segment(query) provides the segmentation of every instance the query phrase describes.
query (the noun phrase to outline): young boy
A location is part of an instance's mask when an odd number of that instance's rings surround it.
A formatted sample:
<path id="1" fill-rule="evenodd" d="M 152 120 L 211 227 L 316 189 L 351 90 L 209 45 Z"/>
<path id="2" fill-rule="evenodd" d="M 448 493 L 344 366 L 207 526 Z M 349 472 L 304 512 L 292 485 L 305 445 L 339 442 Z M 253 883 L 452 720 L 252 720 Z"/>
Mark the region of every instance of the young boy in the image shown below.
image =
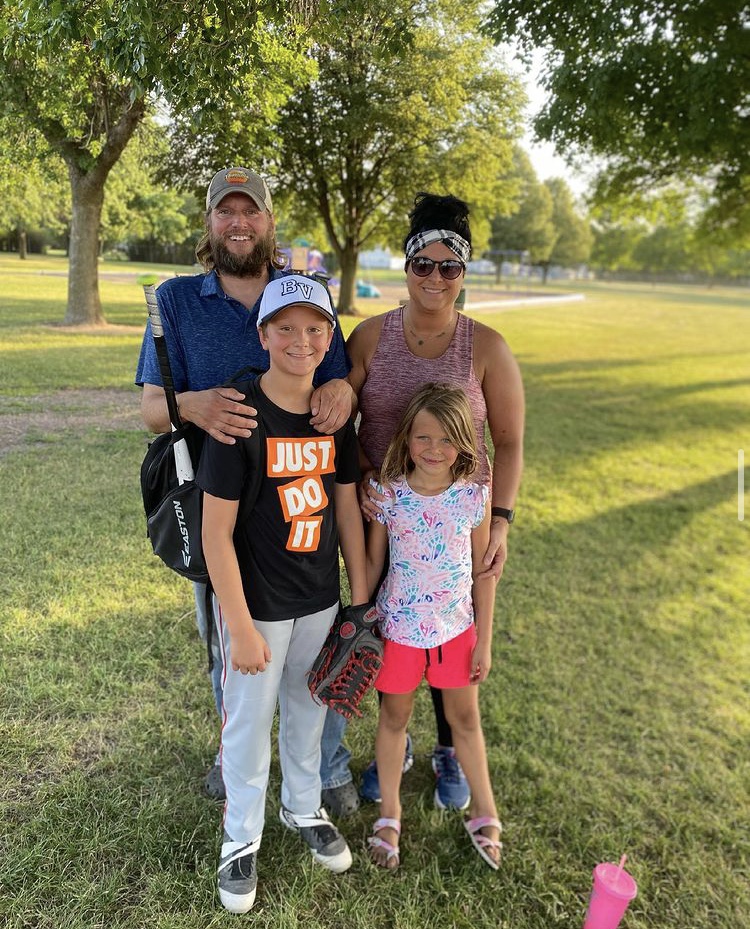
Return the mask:
<path id="1" fill-rule="evenodd" d="M 339 874 L 352 865 L 351 851 L 321 806 L 320 741 L 327 708 L 315 703 L 307 687 L 307 673 L 337 613 L 339 596 L 338 541 L 349 577 L 353 605 L 367 601 L 364 536 L 355 489 L 359 476 L 357 442 L 351 421 L 332 436 L 322 435 L 309 425 L 313 375 L 330 346 L 336 321 L 328 292 L 322 284 L 297 274 L 270 281 L 263 294 L 257 322 L 262 346 L 270 353 L 270 369 L 258 379 L 247 400 L 257 408 L 265 431 L 262 486 L 251 512 L 236 526 L 243 490 L 253 465 L 253 436 L 227 445 L 209 437 L 202 455 L 197 480 L 204 491 L 203 545 L 214 590 L 214 614 L 224 658 L 222 772 L 227 794 L 218 882 L 220 901 L 230 912 L 245 913 L 253 906 L 256 892 L 256 855 L 261 842 L 270 760 L 270 732 L 277 699 L 279 704 L 279 749 L 282 772 L 280 821 L 306 841 L 316 862 Z"/>

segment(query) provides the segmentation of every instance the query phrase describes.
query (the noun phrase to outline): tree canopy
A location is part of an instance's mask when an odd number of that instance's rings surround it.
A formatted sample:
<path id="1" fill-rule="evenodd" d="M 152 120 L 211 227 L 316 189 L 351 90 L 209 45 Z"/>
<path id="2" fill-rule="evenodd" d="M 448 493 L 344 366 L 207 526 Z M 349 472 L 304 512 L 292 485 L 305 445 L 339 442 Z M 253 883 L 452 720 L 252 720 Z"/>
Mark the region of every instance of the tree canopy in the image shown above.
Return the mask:
<path id="1" fill-rule="evenodd" d="M 550 191 L 552 203 L 552 223 L 555 230 L 555 238 L 549 257 L 549 263 L 571 268 L 583 264 L 589 259 L 593 242 L 593 237 L 588 220 L 577 211 L 571 191 L 565 181 L 560 178 L 549 178 L 543 184 Z"/>
<path id="2" fill-rule="evenodd" d="M 62 161 L 49 150 L 43 137 L 30 126 L 20 131 L 12 127 L 7 120 L 0 119 L 0 237 L 7 238 L 16 244 L 21 258 L 25 258 L 28 238 L 37 238 L 37 248 L 44 242 L 64 233 L 69 224 L 70 212 L 69 186 Z"/>
<path id="3" fill-rule="evenodd" d="M 539 181 L 528 156 L 521 148 L 515 148 L 513 162 L 513 176 L 518 180 L 518 191 L 516 203 L 512 211 L 497 214 L 492 221 L 491 249 L 496 252 L 528 252 L 530 264 L 542 264 L 548 260 L 556 237 L 553 221 L 553 205 L 551 191 Z"/>
<path id="4" fill-rule="evenodd" d="M 750 253 L 736 243 L 728 243 L 724 235 L 717 236 L 705 223 L 705 202 L 693 191 L 687 192 L 679 185 L 646 198 L 608 203 L 594 207 L 592 224 L 595 240 L 590 263 L 600 273 L 619 277 L 676 280 L 746 280 L 750 267 Z"/>
<path id="5" fill-rule="evenodd" d="M 514 36 L 526 52 L 537 46 L 547 54 L 541 80 L 551 96 L 534 123 L 539 136 L 555 143 L 559 151 L 581 150 L 608 158 L 608 165 L 599 178 L 600 193 L 658 184 L 668 178 L 700 175 L 710 178 L 714 192 L 713 221 L 739 227 L 750 228 L 750 12 L 746 0 L 696 0 L 690 4 L 673 0 L 628 0 L 619 4 L 606 0 L 497 0 L 486 27 L 499 42 Z"/>
<path id="6" fill-rule="evenodd" d="M 155 6 L 147 0 L 123 0 L 116 4 L 98 0 L 10 0 L 0 13 L 0 115 L 11 117 L 17 126 L 34 125 L 66 163 L 72 191 L 72 214 L 67 322 L 102 322 L 97 280 L 98 237 L 105 181 L 158 93 L 176 110 L 185 107 L 206 111 L 219 99 L 227 106 L 249 92 L 266 101 L 287 81 L 293 85 L 303 40 L 293 20 L 304 3 L 281 4 L 270 0 L 248 4 L 228 4 L 219 0 L 183 0 Z"/>
<path id="7" fill-rule="evenodd" d="M 299 215 L 321 221 L 341 267 L 340 312 L 352 311 L 358 251 L 370 244 L 387 243 L 398 245 L 406 230 L 406 215 L 418 190 L 452 193 L 470 202 L 477 245 L 488 238 L 490 216 L 511 200 L 512 188 L 506 181 L 514 141 L 520 133 L 521 89 L 487 41 L 478 36 L 478 5 L 470 2 L 457 6 L 447 0 L 369 0 L 340 9 L 312 50 L 318 69 L 317 76 L 294 94 L 283 108 L 276 128 L 280 142 L 271 167 L 281 190 L 292 191 Z"/>
<path id="8" fill-rule="evenodd" d="M 243 109 L 229 110 L 220 104 L 199 125 L 188 111 L 175 119 L 172 131 L 175 172 L 195 181 L 207 175 L 207 165 L 241 161 L 266 172 L 272 180 L 275 212 L 286 230 L 293 235 L 321 228 L 340 267 L 339 312 L 352 310 L 358 252 L 371 244 L 399 245 L 415 193 L 424 189 L 449 192 L 468 200 L 472 208 L 472 230 L 479 249 L 489 234 L 489 220 L 499 208 L 510 204 L 514 186 L 507 181 L 513 142 L 519 135 L 523 93 L 519 81 L 509 75 L 503 59 L 479 33 L 479 4 L 471 0 L 458 8 L 448 0 L 353 0 L 327 7 L 325 20 L 313 26 L 306 78 L 282 108 L 277 119 L 257 120 L 254 96 L 248 95 Z"/>

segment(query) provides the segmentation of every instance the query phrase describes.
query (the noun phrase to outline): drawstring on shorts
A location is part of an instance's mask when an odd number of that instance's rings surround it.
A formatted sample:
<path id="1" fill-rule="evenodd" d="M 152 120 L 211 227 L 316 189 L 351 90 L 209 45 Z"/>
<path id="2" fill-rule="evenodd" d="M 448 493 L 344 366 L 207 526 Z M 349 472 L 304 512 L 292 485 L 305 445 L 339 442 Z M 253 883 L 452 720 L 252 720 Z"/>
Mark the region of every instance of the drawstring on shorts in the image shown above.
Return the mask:
<path id="1" fill-rule="evenodd" d="M 434 649 L 425 648 L 426 658 L 426 666 L 430 667 L 432 664 L 430 652 L 436 650 Z M 437 664 L 442 664 L 442 645 L 436 646 L 438 658 Z"/>

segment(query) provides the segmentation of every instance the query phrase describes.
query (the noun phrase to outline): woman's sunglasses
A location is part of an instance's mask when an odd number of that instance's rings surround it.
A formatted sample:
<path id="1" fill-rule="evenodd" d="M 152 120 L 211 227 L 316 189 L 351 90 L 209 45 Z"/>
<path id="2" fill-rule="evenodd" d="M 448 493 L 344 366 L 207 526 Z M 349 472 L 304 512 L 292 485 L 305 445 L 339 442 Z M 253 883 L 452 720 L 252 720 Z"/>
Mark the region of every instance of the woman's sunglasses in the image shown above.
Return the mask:
<path id="1" fill-rule="evenodd" d="M 455 260 L 445 260 L 438 262 L 426 257 L 414 257 L 410 262 L 413 273 L 417 276 L 422 278 L 429 277 L 437 265 L 440 275 L 447 280 L 456 280 L 465 270 L 465 266 L 461 261 Z"/>

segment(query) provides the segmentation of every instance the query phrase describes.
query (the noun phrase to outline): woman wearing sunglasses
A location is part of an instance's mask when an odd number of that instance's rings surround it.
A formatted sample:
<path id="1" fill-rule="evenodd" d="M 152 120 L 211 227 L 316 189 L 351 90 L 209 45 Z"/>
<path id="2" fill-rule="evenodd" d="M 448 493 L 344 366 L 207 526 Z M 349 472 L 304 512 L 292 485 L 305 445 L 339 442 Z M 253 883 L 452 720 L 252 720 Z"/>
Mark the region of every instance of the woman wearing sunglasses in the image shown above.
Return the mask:
<path id="1" fill-rule="evenodd" d="M 499 578 L 507 555 L 507 539 L 522 470 L 524 399 L 519 368 L 505 340 L 497 331 L 461 313 L 456 306 L 471 254 L 471 235 L 468 205 L 457 197 L 418 193 L 410 217 L 411 225 L 404 241 L 406 281 L 409 299 L 404 306 L 361 322 L 350 335 L 347 348 L 352 364 L 349 380 L 359 399 L 360 423 L 359 432 L 364 472 L 360 495 L 362 512 L 369 522 L 377 513 L 369 478 L 376 474 L 409 400 L 427 382 L 450 382 L 466 390 L 476 428 L 481 464 L 475 480 L 491 484 L 492 513 L 490 543 L 483 559 L 488 572 Z M 431 759 L 437 780 L 434 798 L 437 808 L 465 809 L 471 800 L 468 785 L 454 753 L 452 735 L 443 710 L 441 691 L 431 688 L 437 723 L 437 743 Z M 352 789 L 348 767 L 348 753 L 339 742 L 344 729 L 338 714 L 329 712 L 323 739 L 323 793 L 335 815 L 352 811 L 338 801 L 337 783 Z M 377 772 L 374 761 L 365 769 L 360 794 L 367 800 L 380 800 Z M 486 426 L 494 449 L 492 467 L 487 454 Z M 409 739 L 403 769 L 408 771 L 413 761 Z"/>

